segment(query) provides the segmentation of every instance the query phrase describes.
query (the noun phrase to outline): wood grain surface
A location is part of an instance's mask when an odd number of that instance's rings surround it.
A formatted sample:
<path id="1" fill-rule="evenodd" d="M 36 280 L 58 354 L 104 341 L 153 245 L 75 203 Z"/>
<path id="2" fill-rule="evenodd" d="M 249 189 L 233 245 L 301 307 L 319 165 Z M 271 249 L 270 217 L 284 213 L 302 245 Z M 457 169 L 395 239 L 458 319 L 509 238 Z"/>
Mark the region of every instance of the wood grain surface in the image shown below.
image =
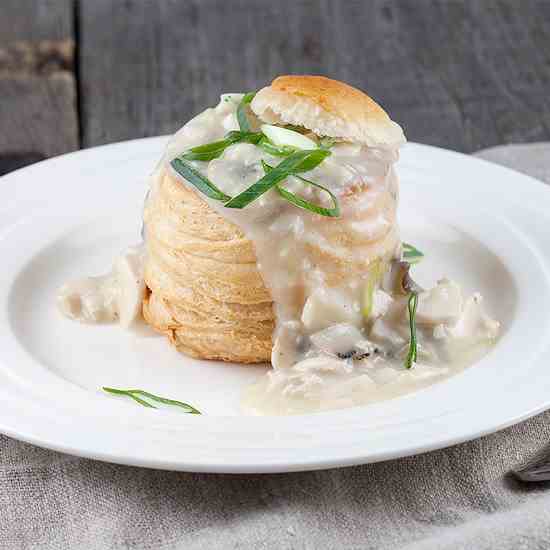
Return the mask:
<path id="1" fill-rule="evenodd" d="M 0 174 L 41 159 L 76 149 L 79 145 L 79 137 L 74 60 L 73 5 L 70 0 L 2 0 L 0 7 Z"/>
<path id="2" fill-rule="evenodd" d="M 550 138 L 550 1 L 370 1 L 298 0 L 274 2 L 266 0 L 198 0 L 154 2 L 97 0 L 82 3 L 80 12 L 83 139 L 86 145 L 171 132 L 206 105 L 214 103 L 221 92 L 257 89 L 279 73 L 323 73 L 362 87 L 383 104 L 396 120 L 403 124 L 409 139 L 466 151 L 507 142 L 544 140 Z"/>
<path id="3" fill-rule="evenodd" d="M 550 2 L 543 0 L 383 0 L 371 1 L 349 0 L 88 0 L 1 0 L 0 19 L 0 163 L 49 156 L 81 146 L 90 146 L 126 139 L 170 133 L 203 108 L 216 102 L 221 92 L 258 89 L 280 73 L 323 73 L 365 89 L 404 126 L 409 139 L 468 152 L 501 143 L 550 140 Z"/>

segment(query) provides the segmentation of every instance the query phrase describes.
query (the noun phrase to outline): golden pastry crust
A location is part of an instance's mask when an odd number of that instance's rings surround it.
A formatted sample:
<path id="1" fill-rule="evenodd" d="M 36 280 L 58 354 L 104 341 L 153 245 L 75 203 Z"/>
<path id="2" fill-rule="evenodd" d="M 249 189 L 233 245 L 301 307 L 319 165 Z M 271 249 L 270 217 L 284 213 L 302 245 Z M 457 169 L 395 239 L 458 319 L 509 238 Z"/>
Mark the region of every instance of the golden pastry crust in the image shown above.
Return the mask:
<path id="1" fill-rule="evenodd" d="M 219 215 L 194 191 L 178 180 L 171 170 L 163 171 L 147 202 L 144 214 L 147 252 L 144 277 L 149 290 L 143 305 L 143 314 L 146 321 L 158 331 L 165 334 L 178 350 L 193 357 L 245 363 L 262 363 L 270 360 L 275 321 L 271 297 L 257 268 L 253 245 L 236 226 Z M 309 244 L 309 251 L 319 264 L 327 264 L 327 285 L 336 286 L 353 271 L 363 275 L 374 258 L 390 257 L 398 241 L 396 224 L 390 224 L 384 232 L 374 236 L 350 231 L 345 216 L 348 201 L 356 206 L 364 189 L 358 188 L 355 193 L 341 199 L 343 218 L 327 220 L 319 215 L 319 230 L 328 245 Z M 395 203 L 387 197 L 368 203 L 356 219 L 359 223 L 379 215 L 381 210 L 387 210 L 389 219 L 395 219 Z M 350 255 L 349 246 L 355 246 L 360 253 Z"/>
<path id="2" fill-rule="evenodd" d="M 361 91 L 347 84 L 321 76 L 303 75 L 289 75 L 276 78 L 271 85 L 260 90 L 256 95 L 251 105 L 252 109 L 259 118 L 268 123 L 277 124 L 285 123 L 304 126 L 319 136 L 328 136 L 373 147 L 394 148 L 404 143 L 405 138 L 402 130 L 373 99 Z"/>
<path id="3" fill-rule="evenodd" d="M 192 188 L 179 179 L 168 165 L 163 165 L 156 175 L 144 213 L 147 247 L 145 276 L 148 292 L 143 304 L 143 314 L 147 322 L 166 335 L 178 350 L 194 357 L 246 363 L 270 361 L 275 320 L 271 296 L 257 267 L 254 246 L 241 229 L 218 213 Z M 402 130 L 375 101 L 362 92 L 346 84 L 318 76 L 281 76 L 256 94 L 250 108 L 265 122 L 302 125 L 320 136 L 330 136 L 375 147 L 395 148 L 405 141 Z M 307 222 L 315 237 L 303 244 L 309 257 L 323 272 L 327 286 L 336 287 L 353 274 L 359 279 L 367 274 L 370 262 L 391 258 L 399 242 L 396 220 L 396 198 L 391 192 L 369 197 L 367 185 L 351 185 L 339 198 L 342 216 L 337 219 L 313 215 Z M 373 231 L 374 222 L 380 215 L 389 222 Z M 293 291 L 300 302 L 304 289 L 296 287 Z"/>
<path id="4" fill-rule="evenodd" d="M 196 193 L 184 185 L 171 173 L 164 171 L 147 202 L 144 214 L 147 235 L 146 242 L 147 251 L 144 276 L 149 291 L 143 305 L 143 314 L 146 321 L 158 331 L 165 334 L 178 350 L 193 357 L 246 363 L 269 362 L 271 353 L 274 318 L 271 298 L 256 267 L 256 259 L 253 246 L 240 229 L 220 216 Z"/>

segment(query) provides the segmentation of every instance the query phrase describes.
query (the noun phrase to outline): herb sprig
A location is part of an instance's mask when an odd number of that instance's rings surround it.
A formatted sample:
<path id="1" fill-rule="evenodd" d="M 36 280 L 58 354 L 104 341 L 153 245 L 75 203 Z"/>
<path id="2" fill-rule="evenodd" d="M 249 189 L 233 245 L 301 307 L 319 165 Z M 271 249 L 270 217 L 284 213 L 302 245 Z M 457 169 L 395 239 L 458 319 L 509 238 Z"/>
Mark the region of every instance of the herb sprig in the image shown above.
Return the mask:
<path id="1" fill-rule="evenodd" d="M 405 368 L 410 369 L 416 361 L 417 357 L 417 346 L 416 323 L 416 313 L 418 302 L 418 295 L 416 292 L 412 292 L 409 297 L 408 302 L 408 310 L 410 334 L 410 339 L 408 352 L 405 361 Z"/>
<path id="2" fill-rule="evenodd" d="M 202 414 L 198 409 L 187 403 L 176 400 L 165 398 L 140 389 L 122 389 L 107 387 L 102 387 L 103 391 L 112 394 L 126 396 L 132 399 L 143 406 L 149 408 L 157 408 L 143 398 L 145 398 L 157 402 L 182 408 L 189 414 Z"/>

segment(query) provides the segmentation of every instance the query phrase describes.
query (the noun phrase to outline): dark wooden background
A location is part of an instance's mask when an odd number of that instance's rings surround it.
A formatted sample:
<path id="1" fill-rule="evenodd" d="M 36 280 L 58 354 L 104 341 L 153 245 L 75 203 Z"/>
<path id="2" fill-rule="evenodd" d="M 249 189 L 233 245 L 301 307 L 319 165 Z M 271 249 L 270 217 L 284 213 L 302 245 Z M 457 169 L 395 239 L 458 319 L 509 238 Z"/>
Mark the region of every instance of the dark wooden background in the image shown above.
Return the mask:
<path id="1" fill-rule="evenodd" d="M 550 0 L 127 0 L 0 0 L 0 174 L 51 155 L 114 141 L 173 132 L 194 113 L 215 102 L 221 92 L 257 89 L 281 73 L 319 73 L 342 79 L 369 91 L 404 127 L 409 139 L 468 152 L 501 143 L 550 140 Z"/>

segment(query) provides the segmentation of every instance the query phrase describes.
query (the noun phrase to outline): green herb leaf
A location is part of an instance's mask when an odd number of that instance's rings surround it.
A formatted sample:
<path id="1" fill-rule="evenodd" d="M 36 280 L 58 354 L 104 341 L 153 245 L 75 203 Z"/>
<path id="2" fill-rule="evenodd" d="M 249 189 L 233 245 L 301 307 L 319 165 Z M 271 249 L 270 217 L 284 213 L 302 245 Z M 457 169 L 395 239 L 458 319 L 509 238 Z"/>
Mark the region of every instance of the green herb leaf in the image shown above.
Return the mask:
<path id="1" fill-rule="evenodd" d="M 202 414 L 196 408 L 189 404 L 179 401 L 162 397 L 139 389 L 132 389 L 128 390 L 106 387 L 102 387 L 103 391 L 113 394 L 126 396 L 131 398 L 135 401 L 144 406 L 150 408 L 158 408 L 140 397 L 144 397 L 157 402 L 179 407 L 185 409 L 188 414 Z"/>
<path id="2" fill-rule="evenodd" d="M 339 217 L 340 213 L 339 206 L 336 198 L 328 189 L 308 180 L 302 180 L 321 189 L 329 194 L 333 203 L 333 207 L 331 208 L 322 207 L 313 203 L 312 203 L 285 189 L 279 185 L 275 186 L 277 191 L 284 199 L 298 207 L 326 217 Z"/>
<path id="3" fill-rule="evenodd" d="M 424 254 L 412 245 L 404 242 L 402 243 L 403 251 L 403 258 L 407 263 L 411 264 L 415 264 L 421 261 L 424 256 Z"/>
<path id="4" fill-rule="evenodd" d="M 309 151 L 310 154 L 293 170 L 293 173 L 298 173 L 307 172 L 314 169 L 316 167 L 326 158 L 332 154 L 329 151 L 321 149 L 318 149 Z"/>
<path id="5" fill-rule="evenodd" d="M 242 142 L 257 144 L 262 139 L 263 135 L 260 133 L 233 131 L 228 133 L 224 139 L 213 142 L 192 148 L 178 157 L 180 159 L 184 159 L 190 161 L 196 160 L 199 161 L 209 161 L 219 157 L 227 147 L 237 143 Z"/>
<path id="6" fill-rule="evenodd" d="M 243 99 L 241 101 L 238 106 L 237 111 L 237 118 L 241 132 L 250 132 L 251 129 L 246 112 L 247 105 L 251 103 L 251 102 L 255 96 L 256 92 L 252 92 L 244 95 Z"/>
<path id="7" fill-rule="evenodd" d="M 213 199 L 226 202 L 232 198 L 224 193 L 212 183 L 209 179 L 204 176 L 185 161 L 180 158 L 175 158 L 170 164 L 178 174 L 179 174 L 191 184 L 204 194 Z"/>
<path id="8" fill-rule="evenodd" d="M 263 177 L 255 183 L 235 197 L 231 198 L 224 206 L 230 208 L 243 208 L 258 198 L 287 177 L 297 172 L 303 172 L 311 170 L 326 158 L 330 153 L 319 149 L 311 150 L 296 151 L 290 155 Z"/>
<path id="9" fill-rule="evenodd" d="M 408 309 L 410 333 L 409 349 L 405 361 L 405 368 L 410 369 L 416 361 L 417 357 L 417 348 L 416 325 L 416 312 L 418 301 L 418 295 L 416 292 L 412 292 L 409 297 L 408 304 Z"/>
<path id="10" fill-rule="evenodd" d="M 334 207 L 328 208 L 319 206 L 285 189 L 278 184 L 275 187 L 277 191 L 284 199 L 298 207 L 327 217 L 340 217 L 340 211 L 338 201 L 335 195 L 328 189 L 321 185 L 306 179 L 297 175 L 293 176 L 305 183 L 320 189 L 330 195 Z M 262 165 L 266 174 L 274 168 L 262 161 Z"/>
<path id="11" fill-rule="evenodd" d="M 226 139 L 234 140 L 234 142 L 243 142 L 255 144 L 259 143 L 265 136 L 260 132 L 249 132 L 235 131 L 231 131 L 226 135 Z"/>
<path id="12" fill-rule="evenodd" d="M 262 148 L 264 151 L 273 156 L 277 156 L 284 157 L 288 156 L 297 150 L 296 149 L 288 146 L 279 147 L 273 144 L 268 138 L 264 136 L 259 142 L 258 146 Z"/>
<path id="13" fill-rule="evenodd" d="M 210 161 L 220 156 L 227 147 L 240 140 L 233 138 L 231 139 L 226 139 L 191 148 L 189 151 L 179 156 L 178 158 L 190 161 L 196 160 L 201 161 Z"/>

